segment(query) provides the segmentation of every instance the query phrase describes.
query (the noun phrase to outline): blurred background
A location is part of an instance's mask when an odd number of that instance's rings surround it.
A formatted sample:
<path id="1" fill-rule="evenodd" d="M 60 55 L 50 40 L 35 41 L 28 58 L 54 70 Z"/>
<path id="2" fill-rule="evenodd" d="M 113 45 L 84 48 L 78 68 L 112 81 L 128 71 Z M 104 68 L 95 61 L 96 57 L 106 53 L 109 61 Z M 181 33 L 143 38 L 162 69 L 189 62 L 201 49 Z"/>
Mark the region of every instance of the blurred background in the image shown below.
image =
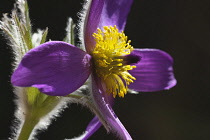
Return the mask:
<path id="1" fill-rule="evenodd" d="M 126 35 L 132 40 L 132 45 L 137 48 L 156 48 L 161 49 L 169 53 L 174 59 L 174 71 L 178 82 L 176 86 L 168 91 L 164 91 L 151 93 L 141 93 L 137 95 L 127 95 L 122 99 L 117 97 L 114 107 L 115 112 L 118 116 L 134 140 L 210 140 L 210 88 L 209 84 L 210 74 L 210 58 L 210 1 L 206 0 L 200 1 L 186 0 L 179 3 L 174 0 L 135 0 L 128 18 L 125 30 Z M 34 31 L 38 28 L 44 29 L 48 26 L 49 30 L 48 38 L 54 40 L 62 40 L 65 35 L 65 30 L 67 18 L 72 17 L 76 23 L 78 21 L 77 14 L 82 7 L 82 0 L 33 0 L 35 1 L 28 0 L 30 11 L 30 15 Z M 15 105 L 13 101 L 14 95 L 10 81 L 12 57 L 12 51 L 1 34 L 0 39 L 0 132 L 0 140 L 7 139 L 11 133 L 11 126 L 14 116 Z M 50 126 L 47 130 L 39 133 L 38 140 L 61 140 L 65 138 L 71 138 L 80 134 L 85 130 L 87 124 L 93 117 L 92 113 L 86 108 L 76 104 L 71 104 Z M 108 134 L 102 126 L 89 140 L 118 140 L 112 133 Z M 0 0 L 0 18 L 3 13 L 10 13 L 13 7 L 15 0 Z"/>

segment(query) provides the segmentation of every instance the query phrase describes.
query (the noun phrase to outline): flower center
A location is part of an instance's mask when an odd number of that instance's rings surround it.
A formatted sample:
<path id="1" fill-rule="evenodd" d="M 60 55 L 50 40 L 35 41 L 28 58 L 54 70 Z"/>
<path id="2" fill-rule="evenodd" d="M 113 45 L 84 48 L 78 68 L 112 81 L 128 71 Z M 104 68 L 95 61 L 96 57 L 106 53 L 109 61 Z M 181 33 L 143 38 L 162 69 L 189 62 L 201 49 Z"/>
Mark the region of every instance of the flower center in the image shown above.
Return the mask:
<path id="1" fill-rule="evenodd" d="M 126 64 L 125 57 L 130 54 L 133 50 L 133 48 L 130 44 L 131 40 L 127 41 L 127 37 L 123 32 L 119 32 L 116 26 L 103 26 L 104 30 L 102 31 L 101 29 L 97 29 L 97 32 L 93 34 L 94 39 L 95 37 L 96 45 L 93 52 L 92 53 L 95 69 L 97 76 L 101 78 L 103 82 L 104 84 L 105 82 L 106 91 L 108 94 L 112 93 L 115 98 L 117 94 L 120 97 L 124 97 L 124 96 L 127 92 L 128 87 L 127 86 L 136 79 L 130 74 L 129 74 L 128 70 L 132 70 L 132 69 L 137 67 L 135 66 L 131 66 Z"/>

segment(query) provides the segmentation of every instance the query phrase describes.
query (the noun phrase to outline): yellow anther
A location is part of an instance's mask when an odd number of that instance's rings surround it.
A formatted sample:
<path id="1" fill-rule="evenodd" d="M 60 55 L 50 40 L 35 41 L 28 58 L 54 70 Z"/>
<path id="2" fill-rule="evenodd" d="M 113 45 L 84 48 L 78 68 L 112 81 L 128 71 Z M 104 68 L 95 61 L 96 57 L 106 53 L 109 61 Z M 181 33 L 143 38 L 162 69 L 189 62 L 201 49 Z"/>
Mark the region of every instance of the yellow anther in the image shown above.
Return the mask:
<path id="1" fill-rule="evenodd" d="M 92 35 L 95 39 L 96 45 L 93 52 L 92 53 L 95 69 L 97 74 L 102 80 L 105 84 L 106 88 L 106 92 L 109 94 L 113 94 L 113 97 L 116 97 L 117 94 L 120 97 L 124 97 L 124 96 L 127 92 L 128 87 L 126 86 L 128 85 L 136 79 L 128 72 L 128 70 L 132 70 L 132 69 L 137 67 L 135 66 L 125 65 L 127 64 L 123 62 L 123 56 L 130 54 L 133 50 L 133 48 L 130 44 L 131 40 L 127 41 L 127 36 L 125 36 L 124 32 L 119 32 L 116 26 L 105 26 L 104 25 L 103 30 L 97 28 L 97 32 Z"/>

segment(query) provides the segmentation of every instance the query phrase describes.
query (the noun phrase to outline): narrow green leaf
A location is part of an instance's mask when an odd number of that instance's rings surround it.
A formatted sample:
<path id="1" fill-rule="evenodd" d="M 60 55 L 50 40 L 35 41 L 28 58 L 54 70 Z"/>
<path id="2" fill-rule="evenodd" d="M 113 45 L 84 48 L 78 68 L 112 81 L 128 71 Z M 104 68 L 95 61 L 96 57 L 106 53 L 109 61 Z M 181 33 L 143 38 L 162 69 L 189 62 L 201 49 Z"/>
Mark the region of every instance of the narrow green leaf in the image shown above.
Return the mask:
<path id="1" fill-rule="evenodd" d="M 31 23 L 29 15 L 29 9 L 27 0 L 25 0 L 25 6 L 24 4 L 25 8 L 24 14 L 26 22 L 25 20 L 26 23 L 26 26 L 29 32 L 30 35 L 31 33 Z"/>
<path id="2" fill-rule="evenodd" d="M 66 30 L 66 36 L 63 41 L 73 45 L 75 44 L 75 39 L 74 41 L 75 37 L 75 33 L 74 32 L 75 26 L 73 21 L 72 18 L 68 18 L 68 20 Z"/>
<path id="3" fill-rule="evenodd" d="M 21 40 L 18 42 L 22 44 L 19 44 L 20 46 L 21 51 L 23 55 L 28 51 L 28 47 L 27 49 L 26 44 L 24 37 L 24 32 L 21 26 L 20 20 L 19 19 L 17 15 L 15 14 L 17 13 L 13 13 L 12 17 L 15 23 L 16 27 L 16 28 L 18 35 L 17 35 L 19 40 Z"/>
<path id="4" fill-rule="evenodd" d="M 45 28 L 47 29 L 43 32 L 42 37 L 40 44 L 42 44 L 46 42 L 46 40 L 48 32 L 48 28 Z"/>

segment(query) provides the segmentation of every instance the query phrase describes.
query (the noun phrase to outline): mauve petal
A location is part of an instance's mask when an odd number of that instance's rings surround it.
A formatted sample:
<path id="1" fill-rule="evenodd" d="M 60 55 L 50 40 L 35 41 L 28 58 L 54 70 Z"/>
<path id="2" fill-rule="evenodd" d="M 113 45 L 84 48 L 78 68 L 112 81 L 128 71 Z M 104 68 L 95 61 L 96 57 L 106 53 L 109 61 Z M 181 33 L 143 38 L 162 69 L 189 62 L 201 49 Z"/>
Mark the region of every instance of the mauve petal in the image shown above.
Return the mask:
<path id="1" fill-rule="evenodd" d="M 141 60 L 136 64 L 137 68 L 132 69 L 134 70 L 129 71 L 130 74 L 136 78 L 136 80 L 128 86 L 129 88 L 137 91 L 148 92 L 157 91 L 171 88 L 176 85 L 176 80 L 174 76 L 173 69 L 173 60 L 171 56 L 165 52 L 160 50 L 154 49 L 137 49 L 132 52 L 132 54 L 137 55 L 141 57 Z"/>
<path id="2" fill-rule="evenodd" d="M 119 135 L 122 139 L 127 140 L 132 140 L 131 136 L 129 134 L 123 125 L 115 114 L 111 107 L 113 103 L 113 99 L 112 95 L 109 96 L 108 94 L 104 92 L 101 81 L 100 80 L 95 74 L 92 74 L 91 78 L 92 78 L 92 94 L 94 101 L 95 102 L 93 102 L 100 112 L 100 117 L 98 118 L 102 117 L 104 119 L 100 122 L 105 123 L 106 127 L 108 124 L 108 128 L 110 128 Z"/>
<path id="3" fill-rule="evenodd" d="M 83 136 L 82 140 L 86 140 L 90 137 L 100 128 L 102 124 L 101 123 L 98 119 L 97 117 L 94 117 L 88 125 L 86 129 L 85 134 Z"/>
<path id="4" fill-rule="evenodd" d="M 87 16 L 85 20 L 84 33 L 84 38 L 86 50 L 90 54 L 93 50 L 95 46 L 95 43 L 93 35 L 94 31 L 95 33 L 97 28 L 103 29 L 103 26 L 112 26 L 116 25 L 119 30 L 120 31 L 124 30 L 124 29 L 129 11 L 133 2 L 133 0 L 92 0 L 89 7 Z"/>
<path id="5" fill-rule="evenodd" d="M 84 38 L 86 50 L 89 54 L 90 53 L 92 52 L 95 45 L 94 37 L 92 36 L 95 31 L 96 33 L 96 30 L 98 27 L 100 21 L 101 15 L 103 8 L 104 4 L 104 0 L 92 0 L 90 6 L 88 10 L 88 12 L 87 16 L 85 20 L 84 34 Z"/>
<path id="6" fill-rule="evenodd" d="M 99 28 L 102 28 L 104 26 L 112 26 L 116 25 L 119 30 L 119 31 L 123 31 L 125 26 L 128 14 L 130 10 L 131 6 L 133 2 L 133 0 L 105 0 L 105 2 L 102 13 L 100 21 Z"/>
<path id="7" fill-rule="evenodd" d="M 13 85 L 17 86 L 26 87 L 30 87 L 30 86 L 38 88 L 41 92 L 50 95 L 57 96 L 61 96 L 69 94 L 73 92 L 81 86 L 87 79 L 90 73 L 90 62 L 91 56 L 85 52 L 78 48 L 72 45 L 63 42 L 57 41 L 52 41 L 43 44 L 29 51 L 23 58 L 17 69 L 16 69 L 11 78 Z"/>

